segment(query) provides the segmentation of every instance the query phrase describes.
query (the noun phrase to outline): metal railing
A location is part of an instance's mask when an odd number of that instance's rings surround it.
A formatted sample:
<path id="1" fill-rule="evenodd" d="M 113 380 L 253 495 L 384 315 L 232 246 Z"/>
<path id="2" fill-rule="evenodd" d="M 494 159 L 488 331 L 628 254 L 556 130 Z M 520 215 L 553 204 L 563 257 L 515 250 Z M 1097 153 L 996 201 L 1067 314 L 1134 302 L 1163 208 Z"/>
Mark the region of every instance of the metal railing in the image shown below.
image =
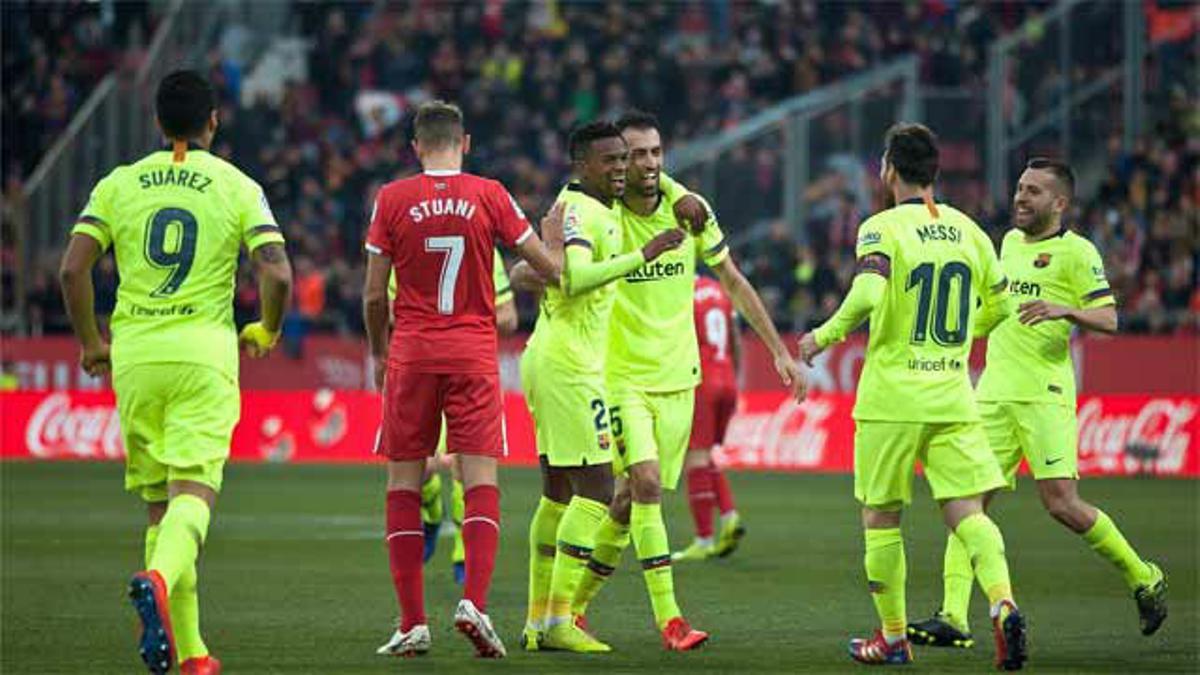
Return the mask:
<path id="1" fill-rule="evenodd" d="M 72 119 L 67 128 L 40 160 L 23 187 L 23 211 L 16 240 L 20 268 L 17 273 L 16 314 L 21 317 L 26 315 L 25 292 L 32 269 L 50 251 L 57 250 L 68 233 L 74 218 L 85 203 L 91 187 L 116 165 L 136 159 L 158 143 L 159 136 L 153 114 L 153 93 L 158 80 L 171 69 L 200 65 L 223 11 L 220 5 L 190 0 L 171 0 L 156 7 L 161 10 L 159 23 L 137 71 L 121 70 L 110 73 L 98 84 Z"/>
<path id="2" fill-rule="evenodd" d="M 1070 162 L 1081 172 L 1084 184 L 1091 182 L 1112 138 L 1119 134 L 1122 147 L 1128 151 L 1145 129 L 1142 70 L 1146 53 L 1146 23 L 1141 3 L 1129 1 L 1064 0 L 990 45 L 987 81 L 988 120 L 987 185 L 992 199 L 1004 199 L 1009 193 L 1013 174 L 1031 154 L 1051 154 Z"/>
<path id="3" fill-rule="evenodd" d="M 807 237 L 803 224 L 832 192 L 854 194 L 861 208 L 869 207 L 869 195 L 861 180 L 861 159 L 876 151 L 886 128 L 899 119 L 920 121 L 923 115 L 919 92 L 919 62 L 916 56 L 907 57 L 785 101 L 747 119 L 729 131 L 673 149 L 668 156 L 669 170 L 704 193 L 723 217 L 738 224 L 739 238 L 746 238 L 766 223 L 782 219 L 802 241 Z M 835 181 L 827 186 L 823 176 Z"/>

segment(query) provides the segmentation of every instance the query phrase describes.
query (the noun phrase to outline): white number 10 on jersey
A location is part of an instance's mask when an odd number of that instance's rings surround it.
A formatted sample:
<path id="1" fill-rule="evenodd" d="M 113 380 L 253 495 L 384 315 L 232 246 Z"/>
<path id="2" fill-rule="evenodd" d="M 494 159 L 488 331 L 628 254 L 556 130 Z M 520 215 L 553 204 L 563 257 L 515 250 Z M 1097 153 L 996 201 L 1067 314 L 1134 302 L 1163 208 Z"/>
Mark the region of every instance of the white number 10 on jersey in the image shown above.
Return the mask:
<path id="1" fill-rule="evenodd" d="M 440 275 L 438 299 L 438 312 L 443 315 L 451 315 L 454 311 L 454 302 L 457 279 L 465 252 L 465 242 L 463 236 L 443 236 L 439 237 L 426 237 L 425 242 L 425 251 L 445 254 Z"/>

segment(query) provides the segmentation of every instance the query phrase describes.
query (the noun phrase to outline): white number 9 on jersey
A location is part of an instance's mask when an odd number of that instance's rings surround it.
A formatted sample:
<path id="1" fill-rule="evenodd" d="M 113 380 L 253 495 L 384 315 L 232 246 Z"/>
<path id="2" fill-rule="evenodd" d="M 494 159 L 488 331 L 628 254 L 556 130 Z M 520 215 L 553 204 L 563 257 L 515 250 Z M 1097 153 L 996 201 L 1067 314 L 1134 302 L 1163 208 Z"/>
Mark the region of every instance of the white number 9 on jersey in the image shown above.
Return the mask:
<path id="1" fill-rule="evenodd" d="M 705 333 L 705 341 L 716 349 L 716 358 L 721 361 L 725 361 L 728 345 L 729 329 L 727 316 L 721 309 L 713 308 L 706 312 L 704 317 Z"/>
<path id="2" fill-rule="evenodd" d="M 441 236 L 439 237 L 426 237 L 425 242 L 425 251 L 445 254 L 443 261 L 440 275 L 438 297 L 438 312 L 443 315 L 450 315 L 454 313 L 455 289 L 465 250 L 464 236 Z"/>

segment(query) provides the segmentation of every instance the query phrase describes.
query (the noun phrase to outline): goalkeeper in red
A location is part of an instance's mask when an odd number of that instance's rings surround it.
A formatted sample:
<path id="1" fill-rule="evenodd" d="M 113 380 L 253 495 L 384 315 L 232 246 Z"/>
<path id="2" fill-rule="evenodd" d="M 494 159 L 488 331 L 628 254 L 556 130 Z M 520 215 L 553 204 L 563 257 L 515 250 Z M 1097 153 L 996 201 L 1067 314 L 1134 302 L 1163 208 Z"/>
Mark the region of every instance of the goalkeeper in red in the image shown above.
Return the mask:
<path id="1" fill-rule="evenodd" d="M 263 356 L 277 340 L 292 279 L 281 233 L 260 186 L 235 167 L 207 151 L 217 130 L 216 95 L 210 84 L 194 71 L 178 71 L 165 76 L 156 93 L 156 119 L 169 145 L 131 165 L 117 167 L 95 187 L 72 232 L 60 272 L 66 308 L 82 348 L 81 366 L 93 376 L 111 372 L 126 452 L 125 488 L 145 500 L 150 522 L 145 534 L 145 570 L 133 575 L 128 592 L 142 624 L 139 651 L 150 673 L 168 673 L 177 661 L 182 675 L 216 675 L 222 667 L 210 654 L 200 634 L 196 563 L 206 536 L 240 410 L 238 343 L 231 307 L 240 248 L 248 250 L 259 282 L 262 319 L 245 326 L 239 339 L 251 356 Z M 99 333 L 93 307 L 92 266 L 110 246 L 120 273 L 110 349 Z"/>
<path id="2" fill-rule="evenodd" d="M 397 630 L 380 651 L 407 656 L 429 651 L 431 636 L 425 614 L 422 571 L 424 548 L 420 492 L 428 456 L 434 455 L 444 413 L 448 451 L 457 454 L 465 489 L 463 527 L 466 577 L 453 622 L 481 657 L 500 658 L 507 652 L 485 611 L 501 528 L 496 458 L 504 451 L 493 282 L 494 248 L 496 241 L 515 250 L 546 278 L 558 280 L 560 255 L 552 258 L 511 196 L 498 182 L 462 172 L 463 157 L 471 145 L 458 107 L 435 100 L 419 107 L 414 124 L 414 149 L 424 171 L 419 175 L 389 183 L 379 190 L 367 235 L 368 263 L 363 297 L 364 317 L 375 368 L 375 385 L 383 392 L 384 411 L 378 451 L 387 458 L 386 535 L 391 573 L 402 616 Z M 397 295 L 391 308 L 395 327 L 388 339 L 388 278 L 394 269 Z M 561 232 L 551 237 L 561 250 Z"/>
<path id="3" fill-rule="evenodd" d="M 1005 483 L 998 464 L 989 449 L 972 391 L 967 364 L 973 333 L 984 334 L 1009 312 L 1004 274 L 987 235 L 969 218 L 951 206 L 933 201 L 933 186 L 938 170 L 938 150 L 933 132 L 918 124 L 897 124 L 886 135 L 880 178 L 897 205 L 868 219 L 859 228 L 856 251 L 858 270 L 849 293 L 833 317 L 801 340 L 801 352 L 807 361 L 870 318 L 870 335 L 855 407 L 855 496 L 862 504 L 867 582 L 883 627 L 870 638 L 850 640 L 849 656 L 860 663 L 898 666 L 913 660 L 906 634 L 906 566 L 900 522 L 902 509 L 910 502 L 914 462 L 920 460 L 935 500 L 939 503 L 947 526 L 973 562 L 973 573 L 989 598 L 997 647 L 996 666 L 1008 670 L 1020 669 L 1026 659 L 1025 621 L 1014 600 L 1002 535 L 983 510 L 982 495 Z"/>
<path id="4" fill-rule="evenodd" d="M 1072 327 L 1106 333 L 1116 333 L 1118 320 L 1114 299 L 1095 245 L 1063 226 L 1062 217 L 1073 201 L 1074 175 L 1069 165 L 1049 159 L 1031 159 L 1018 182 L 1013 203 L 1014 225 L 1002 242 L 1001 263 L 1010 281 L 1010 292 L 1021 302 L 1018 315 L 1002 322 L 988 339 L 987 364 L 976 391 L 989 444 L 1005 473 L 1009 490 L 1015 488 L 1016 471 L 1023 457 L 1028 463 L 1045 510 L 1119 570 L 1136 603 L 1144 636 L 1156 632 L 1167 616 L 1165 576 L 1158 566 L 1141 558 L 1106 514 L 1078 496 L 1077 481 L 1075 377 L 1070 348 Z M 919 644 L 964 647 L 973 644 L 968 624 L 971 583 L 970 560 L 959 539 L 949 537 L 944 555 L 944 608 L 932 618 L 909 626 L 910 639 Z"/>

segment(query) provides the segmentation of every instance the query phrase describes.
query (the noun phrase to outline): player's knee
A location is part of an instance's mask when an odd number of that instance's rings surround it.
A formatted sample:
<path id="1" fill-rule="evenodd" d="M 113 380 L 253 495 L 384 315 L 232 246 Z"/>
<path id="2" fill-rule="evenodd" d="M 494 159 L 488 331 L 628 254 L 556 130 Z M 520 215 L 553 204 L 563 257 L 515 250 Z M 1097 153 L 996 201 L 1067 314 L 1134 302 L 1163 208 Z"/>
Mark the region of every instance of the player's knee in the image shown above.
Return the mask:
<path id="1" fill-rule="evenodd" d="M 630 483 L 633 499 L 640 503 L 657 503 L 661 501 L 661 486 L 657 466 L 648 466 L 647 464 L 631 466 L 630 477 Z"/>
<path id="2" fill-rule="evenodd" d="M 632 496 L 631 492 L 627 488 L 617 492 L 612 500 L 608 515 L 617 522 L 628 525 L 631 516 Z"/>

